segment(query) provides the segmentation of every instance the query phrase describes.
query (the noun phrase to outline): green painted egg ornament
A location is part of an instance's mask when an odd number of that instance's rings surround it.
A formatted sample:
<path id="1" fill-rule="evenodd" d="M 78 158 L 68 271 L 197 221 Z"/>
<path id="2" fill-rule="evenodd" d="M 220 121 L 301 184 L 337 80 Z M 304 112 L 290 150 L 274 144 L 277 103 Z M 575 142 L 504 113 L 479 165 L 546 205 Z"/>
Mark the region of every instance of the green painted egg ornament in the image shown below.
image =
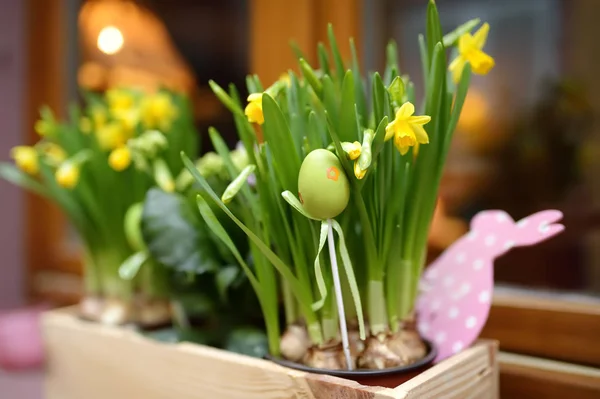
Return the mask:
<path id="1" fill-rule="evenodd" d="M 333 218 L 341 213 L 346 207 L 349 201 L 350 192 L 348 179 L 337 156 L 328 150 L 322 149 L 318 149 L 310 152 L 305 158 L 300 169 L 298 181 L 299 199 L 302 204 L 305 211 L 312 217 L 323 220 Z"/>

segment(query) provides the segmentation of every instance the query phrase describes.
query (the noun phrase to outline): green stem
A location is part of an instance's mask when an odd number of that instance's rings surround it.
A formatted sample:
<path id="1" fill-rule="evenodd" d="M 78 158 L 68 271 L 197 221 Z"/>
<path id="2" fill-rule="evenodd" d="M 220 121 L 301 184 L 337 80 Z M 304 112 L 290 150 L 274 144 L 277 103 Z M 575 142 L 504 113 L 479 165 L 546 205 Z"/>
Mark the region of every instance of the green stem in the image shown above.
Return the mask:
<path id="1" fill-rule="evenodd" d="M 98 266 L 94 260 L 92 255 L 90 251 L 86 250 L 84 256 L 84 280 L 85 294 L 93 296 L 102 296 L 102 285 L 101 274 Z"/>
<path id="2" fill-rule="evenodd" d="M 286 319 L 286 324 L 288 325 L 292 324 L 297 321 L 298 317 L 296 310 L 296 304 L 288 282 L 284 278 L 280 278 L 281 282 L 282 290 L 282 294 L 283 298 L 285 315 Z"/>
<path id="3" fill-rule="evenodd" d="M 410 261 L 399 259 L 391 262 L 388 269 L 388 274 L 386 277 L 386 301 L 390 325 L 392 332 L 398 332 L 405 310 L 405 304 L 407 301 L 407 295 L 410 295 L 410 276 L 412 268 Z"/>
<path id="4" fill-rule="evenodd" d="M 370 280 L 368 283 L 368 312 L 371 334 L 374 335 L 388 330 L 388 323 L 386 311 L 386 306 L 384 292 L 384 285 L 383 280 Z"/>

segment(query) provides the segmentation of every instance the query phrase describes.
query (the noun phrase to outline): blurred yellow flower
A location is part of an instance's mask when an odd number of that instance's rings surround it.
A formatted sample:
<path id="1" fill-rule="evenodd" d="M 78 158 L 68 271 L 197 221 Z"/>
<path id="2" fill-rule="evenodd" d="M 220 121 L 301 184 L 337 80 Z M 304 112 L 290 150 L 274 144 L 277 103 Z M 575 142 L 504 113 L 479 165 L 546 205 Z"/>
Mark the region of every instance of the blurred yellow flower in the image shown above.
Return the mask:
<path id="1" fill-rule="evenodd" d="M 131 136 L 131 132 L 127 129 L 121 124 L 117 122 L 110 122 L 96 131 L 96 136 L 100 147 L 104 150 L 112 150 L 116 148 L 124 145 Z"/>
<path id="2" fill-rule="evenodd" d="M 79 166 L 72 162 L 66 161 L 58 168 L 55 174 L 56 181 L 61 187 L 69 189 L 75 187 L 78 182 L 80 174 Z"/>
<path id="3" fill-rule="evenodd" d="M 17 146 L 11 149 L 11 156 L 15 161 L 16 166 L 23 171 L 31 175 L 37 174 L 39 170 L 38 155 L 36 149 L 32 147 L 28 146 Z"/>
<path id="4" fill-rule="evenodd" d="M 177 109 L 172 100 L 171 96 L 166 93 L 159 93 L 146 97 L 142 100 L 140 110 L 142 122 L 147 129 L 159 129 L 164 133 L 170 129 L 173 122 L 177 115 Z"/>
<path id="5" fill-rule="evenodd" d="M 395 119 L 386 126 L 386 133 L 385 140 L 387 141 L 393 137 L 395 146 L 403 156 L 408 152 L 409 147 L 414 146 L 418 143 L 423 144 L 429 143 L 428 136 L 423 127 L 423 126 L 431 121 L 430 116 L 413 116 L 415 109 L 413 103 L 406 102 L 397 110 Z"/>
<path id="6" fill-rule="evenodd" d="M 98 106 L 93 106 L 95 107 L 92 107 L 90 112 L 91 114 L 91 118 L 93 122 L 93 128 L 98 129 L 104 127 L 107 121 L 107 114 L 106 110 L 102 107 Z"/>
<path id="7" fill-rule="evenodd" d="M 291 79 L 288 73 L 282 73 L 279 77 L 279 81 L 280 81 L 284 83 L 289 87 L 291 84 Z"/>
<path id="8" fill-rule="evenodd" d="M 494 59 L 482 50 L 486 42 L 489 30 L 489 23 L 484 23 L 478 31 L 473 35 L 466 33 L 459 38 L 458 45 L 459 55 L 452 62 L 449 66 L 449 69 L 452 74 L 455 83 L 459 83 L 465 64 L 469 62 L 474 73 L 481 75 L 485 75 L 494 67 L 495 63 Z"/>
<path id="9" fill-rule="evenodd" d="M 43 154 L 47 157 L 51 164 L 58 165 L 65 161 L 67 155 L 63 148 L 58 145 L 54 143 L 44 142 L 46 143 L 40 143 L 40 148 Z"/>
<path id="10" fill-rule="evenodd" d="M 117 171 L 122 171 L 128 168 L 131 162 L 131 152 L 127 146 L 120 146 L 112 151 L 109 156 L 108 162 L 111 168 Z"/>
<path id="11" fill-rule="evenodd" d="M 88 134 L 92 131 L 92 121 L 87 117 L 81 117 L 79 123 L 79 129 L 82 133 L 87 135 Z"/>
<path id="12" fill-rule="evenodd" d="M 41 137 L 50 136 L 53 134 L 55 128 L 55 124 L 53 121 L 49 121 L 41 119 L 36 122 L 34 126 L 34 129 Z"/>
<path id="13" fill-rule="evenodd" d="M 120 89 L 111 89 L 106 91 L 106 97 L 111 114 L 117 114 L 124 111 L 128 111 L 134 108 L 135 104 L 135 99 L 132 93 L 128 91 Z"/>
<path id="14" fill-rule="evenodd" d="M 263 93 L 253 93 L 248 96 L 247 101 L 249 102 L 245 109 L 245 114 L 247 117 L 249 122 L 253 123 L 257 123 L 261 126 L 264 122 L 264 117 L 262 107 L 262 97 Z"/>

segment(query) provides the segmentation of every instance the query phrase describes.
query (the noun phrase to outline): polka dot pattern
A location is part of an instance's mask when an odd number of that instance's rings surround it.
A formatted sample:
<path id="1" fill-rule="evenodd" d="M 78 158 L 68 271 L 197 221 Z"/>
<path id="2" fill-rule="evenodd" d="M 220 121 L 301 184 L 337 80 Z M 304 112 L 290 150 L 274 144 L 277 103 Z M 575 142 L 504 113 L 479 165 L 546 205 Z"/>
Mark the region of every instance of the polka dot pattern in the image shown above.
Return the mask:
<path id="1" fill-rule="evenodd" d="M 471 231 L 456 242 L 432 264 L 427 268 L 422 281 L 429 288 L 425 291 L 421 291 L 421 298 L 417 301 L 418 323 L 419 332 L 427 339 L 436 344 L 438 351 L 437 361 L 457 353 L 471 345 L 478 337 L 487 320 L 493 295 L 494 279 L 493 266 L 495 258 L 515 247 L 529 245 L 545 240 L 561 231 L 563 227 L 552 223 L 559 219 L 560 211 L 545 211 L 516 222 L 506 212 L 494 211 L 487 211 L 476 215 L 471 224 Z"/>

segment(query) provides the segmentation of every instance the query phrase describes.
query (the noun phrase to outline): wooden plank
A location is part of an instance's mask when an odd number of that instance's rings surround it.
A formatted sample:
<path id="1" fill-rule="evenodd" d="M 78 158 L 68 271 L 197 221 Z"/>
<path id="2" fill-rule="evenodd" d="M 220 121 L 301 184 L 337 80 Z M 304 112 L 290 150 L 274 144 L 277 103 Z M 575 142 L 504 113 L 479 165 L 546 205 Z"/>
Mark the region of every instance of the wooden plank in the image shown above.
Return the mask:
<path id="1" fill-rule="evenodd" d="M 209 347 L 187 343 L 171 344 L 150 340 L 131 330 L 104 326 L 79 320 L 70 309 L 47 312 L 43 318 L 43 328 L 48 357 L 47 374 L 45 386 L 46 399 L 141 398 L 148 399 L 170 398 L 187 399 L 209 398 L 214 399 L 284 399 L 291 398 L 324 399 L 332 398 L 383 399 L 415 398 L 422 390 L 419 385 L 425 384 L 438 392 L 451 392 L 443 387 L 448 384 L 455 386 L 449 379 L 468 378 L 472 387 L 468 392 L 475 398 L 498 398 L 493 392 L 496 385 L 493 372 L 489 372 L 489 367 L 494 364 L 495 344 L 483 342 L 453 358 L 433 367 L 419 376 L 395 389 L 363 386 L 355 382 L 335 377 L 314 374 L 288 369 L 264 360 L 240 355 Z M 480 379 L 477 373 L 484 373 Z"/>
<path id="2" fill-rule="evenodd" d="M 421 399 L 430 398 L 472 398 L 491 399 L 498 398 L 498 370 L 495 355 L 497 348 L 497 343 L 490 341 L 482 343 L 466 350 L 428 370 L 396 388 L 395 391 L 403 394 L 402 398 L 410 399 L 417 398 Z"/>
<path id="3" fill-rule="evenodd" d="M 590 399 L 600 397 L 600 369 L 531 357 L 501 352 L 498 356 L 500 367 L 500 376 L 501 394 L 503 398 L 518 398 L 526 399 L 530 398 L 561 399 L 565 398 Z"/>
<path id="4" fill-rule="evenodd" d="M 502 350 L 512 352 L 595 366 L 600 366 L 600 347 L 597 342 L 600 335 L 600 300 L 590 297 L 567 295 L 562 295 L 555 293 L 541 294 L 523 290 L 497 289 L 494 295 L 493 304 L 489 319 L 482 333 L 482 337 L 493 339 L 500 341 Z"/>

